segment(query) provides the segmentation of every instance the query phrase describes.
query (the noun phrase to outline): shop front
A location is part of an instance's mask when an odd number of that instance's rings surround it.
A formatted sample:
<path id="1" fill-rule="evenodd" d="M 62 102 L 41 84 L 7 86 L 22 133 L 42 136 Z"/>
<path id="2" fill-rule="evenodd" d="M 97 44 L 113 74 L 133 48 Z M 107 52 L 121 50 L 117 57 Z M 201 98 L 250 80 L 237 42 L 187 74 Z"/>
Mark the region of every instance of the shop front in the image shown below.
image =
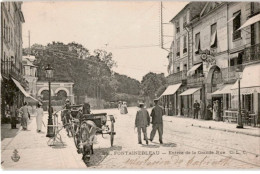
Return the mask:
<path id="1" fill-rule="evenodd" d="M 179 103 L 178 95 L 179 91 L 178 91 L 181 86 L 181 83 L 173 85 L 169 85 L 160 97 L 159 97 L 165 111 L 165 114 L 170 116 L 177 115 L 178 115 L 178 101 Z"/>
<path id="2" fill-rule="evenodd" d="M 183 116 L 188 117 L 193 117 L 194 111 L 193 105 L 195 102 L 196 100 L 199 104 L 201 100 L 201 88 L 191 88 L 189 89 L 188 89 L 180 94 L 181 98 L 181 108 L 183 115 Z"/>
<path id="3" fill-rule="evenodd" d="M 238 110 L 239 106 L 238 101 L 239 91 L 238 89 L 240 88 L 241 108 L 243 112 L 248 113 L 248 116 L 252 116 L 254 118 L 249 118 L 254 121 L 255 124 L 259 123 L 260 107 L 260 80 L 259 76 L 260 72 L 260 64 L 252 64 L 254 65 L 250 65 L 246 66 L 241 76 L 231 88 L 231 111 L 235 111 L 237 113 Z M 246 120 L 246 117 L 241 119 Z M 239 80 L 240 81 L 240 87 L 239 85 Z"/>

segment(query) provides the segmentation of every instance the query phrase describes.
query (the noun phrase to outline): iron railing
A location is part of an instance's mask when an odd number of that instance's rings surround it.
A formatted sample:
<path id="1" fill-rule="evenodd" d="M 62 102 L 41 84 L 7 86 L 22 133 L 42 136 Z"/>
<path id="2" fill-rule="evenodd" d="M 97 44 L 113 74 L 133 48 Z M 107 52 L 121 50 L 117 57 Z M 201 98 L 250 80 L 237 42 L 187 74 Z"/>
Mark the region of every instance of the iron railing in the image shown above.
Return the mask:
<path id="1" fill-rule="evenodd" d="M 187 70 L 185 70 L 175 73 L 172 74 L 167 77 L 168 83 L 170 84 L 174 84 L 182 82 L 182 80 L 186 80 L 187 78 Z"/>
<path id="2" fill-rule="evenodd" d="M 16 67 L 14 63 L 11 61 L 2 61 L 1 64 L 1 74 L 9 78 L 10 75 L 21 83 L 23 87 L 24 86 L 26 87 L 28 86 L 28 82 L 24 79 L 22 75 L 22 71 L 21 69 Z"/>
<path id="3" fill-rule="evenodd" d="M 201 85 L 203 82 L 204 81 L 204 77 L 202 76 L 200 75 L 202 74 L 195 74 L 191 76 L 188 76 L 187 79 L 187 84 L 190 85 Z"/>
<path id="4" fill-rule="evenodd" d="M 244 50 L 243 63 L 247 63 L 255 61 L 260 61 L 260 43 L 258 44 L 256 44 L 246 48 Z"/>

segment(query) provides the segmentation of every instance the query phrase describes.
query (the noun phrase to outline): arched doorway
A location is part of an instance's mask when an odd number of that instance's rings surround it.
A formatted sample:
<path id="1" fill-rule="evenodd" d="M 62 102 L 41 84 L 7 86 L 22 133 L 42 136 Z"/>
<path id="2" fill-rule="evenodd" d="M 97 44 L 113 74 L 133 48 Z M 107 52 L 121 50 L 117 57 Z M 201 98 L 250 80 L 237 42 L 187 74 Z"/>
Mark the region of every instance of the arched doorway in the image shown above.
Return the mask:
<path id="1" fill-rule="evenodd" d="M 49 91 L 47 90 L 43 90 L 41 93 L 41 97 L 43 101 L 48 100 L 49 100 Z"/>
<path id="2" fill-rule="evenodd" d="M 66 100 L 67 96 L 67 92 L 64 90 L 59 90 L 57 93 L 57 100 L 62 100 L 62 101 Z"/>

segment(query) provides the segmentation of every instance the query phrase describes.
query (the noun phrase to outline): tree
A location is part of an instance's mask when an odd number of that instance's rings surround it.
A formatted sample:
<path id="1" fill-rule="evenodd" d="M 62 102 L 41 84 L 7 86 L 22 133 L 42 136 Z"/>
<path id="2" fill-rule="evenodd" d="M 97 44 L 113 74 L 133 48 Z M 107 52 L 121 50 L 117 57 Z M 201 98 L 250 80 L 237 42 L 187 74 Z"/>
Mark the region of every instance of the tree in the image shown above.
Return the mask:
<path id="1" fill-rule="evenodd" d="M 157 91 L 160 87 L 165 85 L 166 83 L 166 79 L 163 73 L 162 74 L 158 74 L 151 72 L 147 74 L 143 77 L 143 78 L 141 82 L 142 87 L 143 95 L 152 99 L 156 97 L 158 97 Z"/>

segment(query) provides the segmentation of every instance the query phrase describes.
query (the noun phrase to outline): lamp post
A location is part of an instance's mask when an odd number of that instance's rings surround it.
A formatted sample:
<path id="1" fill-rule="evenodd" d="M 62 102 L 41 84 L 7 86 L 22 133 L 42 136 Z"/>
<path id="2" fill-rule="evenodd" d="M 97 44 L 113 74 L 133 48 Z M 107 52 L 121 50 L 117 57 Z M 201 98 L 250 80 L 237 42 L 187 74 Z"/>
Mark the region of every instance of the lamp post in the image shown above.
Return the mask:
<path id="1" fill-rule="evenodd" d="M 241 111 L 241 99 L 240 94 L 241 96 L 240 91 L 240 82 L 241 76 L 240 78 L 241 74 L 241 68 L 237 68 L 236 70 L 239 74 L 238 81 L 238 126 L 237 124 L 236 128 L 243 128 L 242 118 Z"/>
<path id="2" fill-rule="evenodd" d="M 202 84 L 202 89 L 201 94 L 202 92 L 201 96 L 203 103 L 204 106 L 203 107 L 200 112 L 201 115 L 200 115 L 202 119 L 205 119 L 205 108 L 206 102 L 205 103 L 206 99 L 205 101 L 206 98 L 206 94 L 204 82 L 204 79 L 200 82 L 202 82 L 201 86 Z M 201 73 L 200 76 L 200 78 L 204 78 L 205 76 L 204 73 Z"/>
<path id="3" fill-rule="evenodd" d="M 48 117 L 48 120 L 47 133 L 46 137 L 53 137 L 54 135 L 53 126 L 52 128 L 53 123 L 51 109 L 51 79 L 53 76 L 53 67 L 52 69 L 49 63 L 45 69 L 46 73 L 46 77 L 47 77 L 49 81 L 48 80 L 49 84 L 48 82 L 49 86 L 49 102 L 48 115 L 49 113 Z"/>

